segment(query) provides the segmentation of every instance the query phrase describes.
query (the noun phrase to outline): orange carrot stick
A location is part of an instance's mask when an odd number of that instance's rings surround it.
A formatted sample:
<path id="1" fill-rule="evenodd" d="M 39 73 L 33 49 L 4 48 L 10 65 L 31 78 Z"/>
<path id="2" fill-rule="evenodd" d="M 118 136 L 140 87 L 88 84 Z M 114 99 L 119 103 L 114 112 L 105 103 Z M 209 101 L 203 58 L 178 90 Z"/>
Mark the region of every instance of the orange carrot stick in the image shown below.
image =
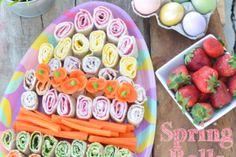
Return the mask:
<path id="1" fill-rule="evenodd" d="M 83 120 L 75 119 L 73 118 L 63 117 L 56 115 L 52 115 L 51 117 L 52 121 L 57 122 L 61 122 L 62 119 L 64 119 L 71 122 L 84 126 L 92 128 L 100 129 L 103 127 L 99 125 L 95 125 L 87 121 Z"/>
<path id="2" fill-rule="evenodd" d="M 109 144 L 116 145 L 114 144 L 123 145 L 131 146 L 136 145 L 137 139 L 135 138 L 110 138 L 98 136 L 96 136 L 90 135 L 88 141 L 91 142 L 99 142 L 105 144 Z"/>
<path id="3" fill-rule="evenodd" d="M 26 122 L 31 123 L 35 125 L 37 125 L 43 127 L 47 129 L 49 129 L 56 132 L 62 131 L 61 130 L 60 126 L 51 122 L 46 121 L 36 117 L 26 116 L 26 115 L 24 116 L 19 116 L 15 119 L 17 120 Z"/>
<path id="4" fill-rule="evenodd" d="M 45 121 L 50 121 L 51 123 L 50 117 L 48 117 L 48 116 L 44 114 L 39 112 L 40 111 L 33 111 L 35 112 L 27 110 L 24 108 L 20 108 L 20 110 L 19 115 L 23 114 L 28 116 L 31 117 L 35 117 Z"/>
<path id="5" fill-rule="evenodd" d="M 120 124 L 112 122 L 102 121 L 97 120 L 93 119 L 90 119 L 89 121 L 94 124 L 102 126 L 102 129 L 110 130 L 112 131 L 124 133 L 127 132 L 127 126 L 124 124 Z"/>
<path id="6" fill-rule="evenodd" d="M 131 124 L 126 124 L 128 132 L 129 131 L 134 131 L 135 130 L 135 126 Z"/>
<path id="7" fill-rule="evenodd" d="M 72 131 L 73 129 L 64 125 L 61 123 L 54 123 L 60 126 L 61 127 L 61 131 Z"/>
<path id="8" fill-rule="evenodd" d="M 132 132 L 129 132 L 125 133 L 119 133 L 119 137 L 136 137 L 134 133 Z"/>
<path id="9" fill-rule="evenodd" d="M 60 131 L 59 133 L 51 131 L 51 130 L 39 127 L 40 126 L 35 126 L 34 124 L 30 124 L 26 122 L 16 121 L 14 124 L 14 130 L 17 132 L 24 131 L 31 132 L 38 131 L 44 134 L 52 135 L 53 136 L 62 138 L 71 139 L 87 140 L 88 136 L 88 134 L 83 132 L 73 131 Z"/>
<path id="10" fill-rule="evenodd" d="M 112 137 L 119 137 L 119 132 L 112 131 L 111 134 Z"/>
<path id="11" fill-rule="evenodd" d="M 62 131 L 58 134 L 54 135 L 54 136 L 62 138 L 72 139 L 83 140 L 87 140 L 88 138 L 88 133 L 81 132 L 75 131 Z"/>
<path id="12" fill-rule="evenodd" d="M 63 124 L 76 130 L 83 131 L 81 132 L 86 132 L 90 134 L 104 136 L 110 137 L 111 135 L 111 131 L 103 130 L 101 130 L 93 128 L 83 126 L 69 121 L 63 119 L 62 122 Z"/>
<path id="13" fill-rule="evenodd" d="M 39 116 L 37 117 L 42 117 L 44 120 L 49 121 L 50 121 L 50 116 L 47 115 L 38 111 L 33 111 Z"/>
<path id="14" fill-rule="evenodd" d="M 43 128 L 38 126 L 36 126 L 33 124 L 32 124 L 25 122 L 20 121 L 16 121 L 13 126 L 14 130 L 17 132 L 24 131 L 31 132 L 31 133 L 35 131 L 38 131 L 44 134 L 47 134 L 52 135 L 53 133 L 54 132 L 48 129 Z"/>

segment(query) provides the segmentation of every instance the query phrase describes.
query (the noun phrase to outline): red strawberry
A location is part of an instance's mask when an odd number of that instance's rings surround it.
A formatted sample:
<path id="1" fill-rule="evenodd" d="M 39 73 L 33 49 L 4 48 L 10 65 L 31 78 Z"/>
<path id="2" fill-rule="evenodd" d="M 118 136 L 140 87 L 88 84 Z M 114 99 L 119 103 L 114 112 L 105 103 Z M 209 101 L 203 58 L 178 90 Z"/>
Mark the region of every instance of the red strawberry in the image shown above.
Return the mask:
<path id="1" fill-rule="evenodd" d="M 213 58 L 217 58 L 223 55 L 224 53 L 224 48 L 223 46 L 217 39 L 213 38 L 210 38 L 206 39 L 203 43 L 203 47 L 208 56 L 212 57 Z"/>
<path id="2" fill-rule="evenodd" d="M 209 58 L 206 54 L 202 48 L 199 48 L 191 50 L 191 52 L 185 56 L 185 63 L 187 67 L 190 71 L 196 71 L 200 69 L 201 67 L 206 66 L 211 66 L 211 62 Z"/>
<path id="3" fill-rule="evenodd" d="M 207 66 L 204 66 L 197 71 L 193 73 L 192 78 L 192 79 L 194 83 L 197 87 L 202 93 L 214 93 L 216 90 L 217 85 L 218 87 L 218 72 L 215 70 Z"/>
<path id="4" fill-rule="evenodd" d="M 179 104 L 185 109 L 182 110 L 188 109 L 186 108 L 190 108 L 198 101 L 200 94 L 200 93 L 197 88 L 193 85 L 190 85 L 183 87 L 179 89 L 176 93 L 176 98 Z"/>
<path id="5" fill-rule="evenodd" d="M 229 77 L 235 74 L 236 72 L 236 56 L 235 56 L 231 54 L 225 54 L 225 55 L 219 58 L 218 58 L 213 67 L 213 68 L 217 70 L 220 76 L 227 77 Z"/>
<path id="6" fill-rule="evenodd" d="M 200 93 L 199 103 L 200 102 L 208 102 L 210 97 L 210 94 L 208 93 Z"/>
<path id="7" fill-rule="evenodd" d="M 185 65 L 181 65 L 181 66 L 175 69 L 170 73 L 169 78 L 167 81 L 167 86 L 168 84 L 169 89 L 176 91 L 181 87 L 184 85 L 189 84 L 190 84 L 190 78 L 189 73 Z"/>
<path id="8" fill-rule="evenodd" d="M 225 83 L 229 82 L 228 81 L 228 78 L 226 77 L 220 77 L 219 80 Z"/>
<path id="9" fill-rule="evenodd" d="M 211 119 L 214 113 L 214 110 L 210 104 L 206 103 L 198 103 L 194 105 L 191 112 L 193 119 L 195 124 L 199 124 L 200 123 L 208 120 Z"/>
<path id="10" fill-rule="evenodd" d="M 225 106 L 226 105 L 231 102 L 232 98 L 232 96 L 229 91 L 229 90 L 226 86 L 222 81 L 219 81 L 219 86 L 217 88 L 215 93 L 211 94 L 210 99 L 210 101 L 213 107 L 216 108 L 221 108 Z"/>
<path id="11" fill-rule="evenodd" d="M 230 78 L 229 81 L 228 85 L 230 92 L 233 96 L 236 96 L 236 74 Z"/>

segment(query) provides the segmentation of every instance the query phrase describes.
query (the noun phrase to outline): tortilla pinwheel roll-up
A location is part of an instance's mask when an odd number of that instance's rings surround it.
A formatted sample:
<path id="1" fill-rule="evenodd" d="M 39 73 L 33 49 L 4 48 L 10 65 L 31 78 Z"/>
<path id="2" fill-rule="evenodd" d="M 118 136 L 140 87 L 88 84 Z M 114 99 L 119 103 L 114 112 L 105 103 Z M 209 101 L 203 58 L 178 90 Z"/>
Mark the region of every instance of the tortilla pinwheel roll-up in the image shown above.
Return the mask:
<path id="1" fill-rule="evenodd" d="M 81 33 L 87 36 L 92 30 L 94 25 L 93 22 L 92 16 L 91 16 L 90 12 L 84 9 L 80 9 L 80 10 L 75 16 L 74 23 L 76 31 L 76 32 Z"/>
<path id="2" fill-rule="evenodd" d="M 38 131 L 36 131 L 32 133 L 30 139 L 29 148 L 32 153 L 40 154 L 41 153 L 41 149 L 43 144 L 43 135 Z"/>
<path id="3" fill-rule="evenodd" d="M 103 157 L 115 157 L 115 155 L 118 150 L 119 149 L 115 146 L 111 145 L 107 145 L 107 147 L 106 145 L 104 149 L 104 153 Z"/>
<path id="4" fill-rule="evenodd" d="M 82 61 L 82 68 L 85 73 L 89 75 L 95 75 L 97 74 L 99 69 L 101 65 L 101 60 L 97 57 L 89 55 L 88 55 L 84 57 Z"/>
<path id="5" fill-rule="evenodd" d="M 43 94 L 42 103 L 43 109 L 46 114 L 50 115 L 55 113 L 57 108 L 58 95 L 56 90 L 54 89 L 49 90 L 44 96 Z"/>
<path id="6" fill-rule="evenodd" d="M 109 23 L 107 28 L 107 32 L 108 40 L 113 43 L 117 44 L 120 38 L 125 35 L 127 34 L 127 27 L 125 23 L 122 19 L 118 18 L 114 19 L 112 19 Z"/>
<path id="7" fill-rule="evenodd" d="M 144 117 L 144 106 L 139 105 L 135 104 L 133 105 L 131 105 L 129 109 L 127 114 L 127 118 L 129 123 L 135 125 L 135 126 L 139 126 L 139 125 L 142 121 Z"/>
<path id="8" fill-rule="evenodd" d="M 113 19 L 113 16 L 111 10 L 103 6 L 99 6 L 95 8 L 93 12 L 93 18 L 95 27 L 99 30 L 106 30 L 107 27 L 109 22 Z"/>
<path id="9" fill-rule="evenodd" d="M 43 64 L 41 63 L 47 64 L 53 56 L 54 48 L 52 44 L 48 43 L 45 43 L 41 45 L 39 49 L 38 60 L 39 64 Z"/>
<path id="10" fill-rule="evenodd" d="M 31 154 L 27 157 L 41 157 L 41 155 L 39 154 Z"/>
<path id="11" fill-rule="evenodd" d="M 103 47 L 102 54 L 102 62 L 105 67 L 112 68 L 116 66 L 118 62 L 119 58 L 118 51 L 117 47 L 114 44 L 108 43 Z"/>
<path id="12" fill-rule="evenodd" d="M 137 58 L 138 56 L 138 50 L 136 40 L 134 36 L 133 36 L 126 35 L 122 36 L 119 40 L 117 48 L 118 48 L 118 52 L 121 57 L 126 56 L 131 56 Z"/>
<path id="13" fill-rule="evenodd" d="M 115 122 L 122 123 L 124 120 L 125 119 L 128 108 L 128 106 L 126 102 L 119 102 L 119 101 L 114 99 L 111 104 L 110 111 L 110 115 L 111 117 Z"/>
<path id="14" fill-rule="evenodd" d="M 110 104 L 110 100 L 106 97 L 102 96 L 100 96 L 96 97 L 93 101 L 92 112 L 94 117 L 98 120 L 102 120 L 104 121 L 109 119 Z"/>
<path id="15" fill-rule="evenodd" d="M 71 145 L 71 156 L 74 157 L 85 157 L 87 145 L 87 143 L 83 141 L 78 140 L 74 140 Z"/>
<path id="16" fill-rule="evenodd" d="M 75 34 L 72 38 L 72 48 L 74 55 L 80 58 L 84 57 L 87 53 L 88 55 L 89 49 L 89 41 L 87 37 L 85 35 L 81 33 L 79 33 Z"/>
<path id="17" fill-rule="evenodd" d="M 146 92 L 144 88 L 138 84 L 135 84 L 134 86 L 137 92 L 137 100 L 135 102 L 136 104 L 143 105 L 147 100 Z"/>
<path id="18" fill-rule="evenodd" d="M 103 144 L 102 146 L 100 143 L 96 142 L 92 143 L 88 146 L 88 148 L 86 154 L 87 157 L 102 157 L 104 150 Z"/>
<path id="19" fill-rule="evenodd" d="M 67 56 L 64 61 L 64 65 L 63 66 L 66 70 L 69 74 L 70 73 L 74 70 L 76 69 L 80 69 L 81 63 L 81 62 L 78 58 L 71 56 Z"/>
<path id="20" fill-rule="evenodd" d="M 24 89 L 28 91 L 31 91 L 35 89 L 35 86 L 37 81 L 36 77 L 35 70 L 32 69 L 30 70 L 25 73 L 23 85 Z"/>
<path id="21" fill-rule="evenodd" d="M 23 93 L 22 92 L 21 99 L 21 103 L 23 107 L 24 108 L 28 110 L 36 110 L 38 107 L 38 98 L 37 94 L 33 91 L 27 91 Z"/>
<path id="22" fill-rule="evenodd" d="M 55 149 L 57 145 L 58 141 L 57 139 L 52 136 L 48 135 L 44 135 L 44 143 L 43 143 L 41 155 L 44 157 L 54 157 Z"/>
<path id="23" fill-rule="evenodd" d="M 31 154 L 30 153 L 29 147 L 30 139 L 30 134 L 28 132 L 22 131 L 20 132 L 18 132 L 16 138 L 16 146 L 17 150 L 18 150 L 24 154 L 27 155 Z"/>
<path id="24" fill-rule="evenodd" d="M 62 67 L 62 64 L 60 60 L 56 58 L 52 58 L 49 62 L 48 65 L 50 68 L 50 73 L 52 73 L 56 70 Z"/>
<path id="25" fill-rule="evenodd" d="M 59 41 L 64 38 L 69 37 L 70 37 L 74 34 L 75 30 L 73 22 L 67 21 L 60 23 L 55 27 L 54 33 L 54 37 L 55 37 L 57 41 Z"/>
<path id="26" fill-rule="evenodd" d="M 93 54 L 97 56 L 101 56 L 103 47 L 104 47 L 106 40 L 106 35 L 104 31 L 98 30 L 96 31 L 91 32 L 89 37 L 90 45 L 90 50 Z"/>
<path id="27" fill-rule="evenodd" d="M 102 78 L 106 80 L 115 80 L 117 77 L 117 73 L 119 73 L 115 70 L 111 68 L 103 68 L 102 70 L 101 68 L 98 74 L 99 78 Z"/>
<path id="28" fill-rule="evenodd" d="M 14 131 L 10 129 L 7 130 L 1 133 L 1 140 L 0 138 L 1 142 L 1 145 L 8 151 L 13 150 L 11 149 L 15 149 L 16 137 L 16 135 Z"/>
<path id="29" fill-rule="evenodd" d="M 69 142 L 65 141 L 60 141 L 57 145 L 55 149 L 55 156 L 58 157 L 70 157 L 71 146 Z"/>
<path id="30" fill-rule="evenodd" d="M 38 81 L 36 85 L 36 93 L 40 96 L 44 96 L 42 95 L 46 94 L 46 92 L 50 89 L 51 85 L 49 81 L 43 83 L 43 82 Z"/>
<path id="31" fill-rule="evenodd" d="M 54 53 L 54 57 L 62 61 L 68 56 L 71 56 L 72 54 L 72 41 L 70 37 L 65 37 L 67 38 L 63 38 L 62 41 L 61 39 L 55 48 Z"/>
<path id="32" fill-rule="evenodd" d="M 57 111 L 58 115 L 65 117 L 73 117 L 75 114 L 75 102 L 74 98 L 70 96 L 63 93 L 60 93 L 58 96 L 58 100 Z"/>
<path id="33" fill-rule="evenodd" d="M 121 148 L 123 149 L 118 150 L 115 155 L 115 157 L 133 157 L 132 153 L 127 149 L 125 148 Z"/>
<path id="34" fill-rule="evenodd" d="M 7 157 L 27 157 L 23 154 L 18 150 L 10 150 L 6 156 Z"/>
<path id="35" fill-rule="evenodd" d="M 93 102 L 91 98 L 86 96 L 80 95 L 77 99 L 76 110 L 76 114 L 79 119 L 90 119 L 92 116 L 92 106 Z"/>
<path id="36" fill-rule="evenodd" d="M 117 82 L 118 80 L 119 84 L 126 83 L 130 83 L 131 85 L 135 85 L 134 84 L 133 80 L 125 76 L 119 76 L 117 79 Z"/>
<path id="37" fill-rule="evenodd" d="M 120 61 L 120 74 L 122 75 L 130 78 L 133 79 L 136 77 L 137 69 L 137 62 L 136 58 L 132 57 L 122 57 Z"/>

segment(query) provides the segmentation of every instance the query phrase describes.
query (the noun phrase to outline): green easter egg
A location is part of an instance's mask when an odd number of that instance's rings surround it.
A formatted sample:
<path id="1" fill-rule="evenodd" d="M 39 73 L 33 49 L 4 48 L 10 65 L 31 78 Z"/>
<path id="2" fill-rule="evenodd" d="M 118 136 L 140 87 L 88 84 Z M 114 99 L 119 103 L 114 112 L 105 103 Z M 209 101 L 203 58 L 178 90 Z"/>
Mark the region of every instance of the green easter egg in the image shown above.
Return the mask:
<path id="1" fill-rule="evenodd" d="M 211 12 L 215 10 L 217 6 L 217 0 L 192 0 L 192 3 L 195 9 L 202 14 L 206 14 Z"/>

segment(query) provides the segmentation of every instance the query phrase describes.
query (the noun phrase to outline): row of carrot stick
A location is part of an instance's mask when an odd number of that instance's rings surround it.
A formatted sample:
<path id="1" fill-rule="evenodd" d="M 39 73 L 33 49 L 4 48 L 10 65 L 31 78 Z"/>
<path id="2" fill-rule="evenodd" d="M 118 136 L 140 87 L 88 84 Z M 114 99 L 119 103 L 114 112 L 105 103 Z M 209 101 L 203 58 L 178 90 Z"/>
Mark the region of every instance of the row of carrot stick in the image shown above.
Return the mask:
<path id="1" fill-rule="evenodd" d="M 32 132 L 37 131 L 57 137 L 61 138 L 70 139 L 87 140 L 90 142 L 99 142 L 105 144 L 111 144 L 120 147 L 127 148 L 135 153 L 136 143 L 137 140 L 133 132 L 135 128 L 132 124 L 121 124 L 112 122 L 95 120 L 96 119 L 91 119 L 88 121 L 71 118 L 63 117 L 57 115 L 53 115 L 49 116 L 40 112 L 36 111 L 31 111 L 21 108 L 19 113 L 13 126 L 16 132 L 23 131 Z"/>

